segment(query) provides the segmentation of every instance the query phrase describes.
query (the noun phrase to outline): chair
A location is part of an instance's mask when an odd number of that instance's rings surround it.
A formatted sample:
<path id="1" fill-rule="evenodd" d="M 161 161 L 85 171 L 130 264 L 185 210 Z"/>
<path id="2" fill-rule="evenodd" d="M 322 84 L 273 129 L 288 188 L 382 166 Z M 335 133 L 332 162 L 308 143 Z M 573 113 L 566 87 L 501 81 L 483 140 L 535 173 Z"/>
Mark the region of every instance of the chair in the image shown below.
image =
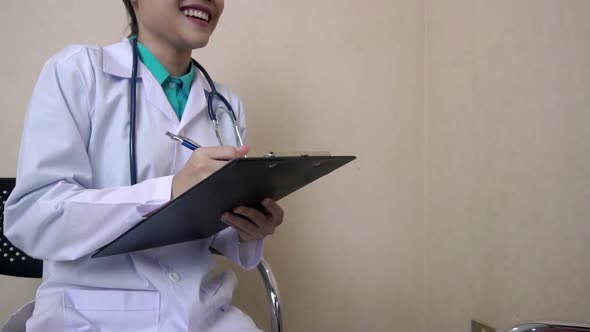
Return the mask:
<path id="1" fill-rule="evenodd" d="M 590 325 L 572 323 L 560 322 L 532 322 L 523 324 L 507 329 L 498 332 L 590 332 Z"/>
<path id="2" fill-rule="evenodd" d="M 0 201 L 2 204 L 0 207 L 0 274 L 11 276 L 31 278 L 41 278 L 42 270 L 42 261 L 31 258 L 11 244 L 3 235 L 3 215 L 5 202 L 15 184 L 15 178 L 0 178 Z"/>
<path id="3" fill-rule="evenodd" d="M 15 178 L 0 178 L 0 208 L 0 275 L 3 275 L 28 278 L 42 278 L 42 261 L 30 257 L 10 243 L 4 236 L 3 227 L 3 220 L 4 206 L 5 202 L 15 185 Z M 257 267 L 257 269 L 263 281 L 265 288 L 271 311 L 271 332 L 282 332 L 282 317 L 280 303 L 280 297 L 276 280 L 268 262 L 263 258 Z"/>

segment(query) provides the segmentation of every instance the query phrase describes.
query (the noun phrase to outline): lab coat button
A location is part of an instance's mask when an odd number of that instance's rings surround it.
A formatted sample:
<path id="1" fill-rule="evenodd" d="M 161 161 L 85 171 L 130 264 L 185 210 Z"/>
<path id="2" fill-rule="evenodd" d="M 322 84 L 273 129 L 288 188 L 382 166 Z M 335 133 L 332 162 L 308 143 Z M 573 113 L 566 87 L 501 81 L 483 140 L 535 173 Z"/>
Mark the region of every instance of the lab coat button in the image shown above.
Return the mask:
<path id="1" fill-rule="evenodd" d="M 175 282 L 179 282 L 181 279 L 180 275 L 176 272 L 169 272 L 168 276 L 171 281 Z"/>

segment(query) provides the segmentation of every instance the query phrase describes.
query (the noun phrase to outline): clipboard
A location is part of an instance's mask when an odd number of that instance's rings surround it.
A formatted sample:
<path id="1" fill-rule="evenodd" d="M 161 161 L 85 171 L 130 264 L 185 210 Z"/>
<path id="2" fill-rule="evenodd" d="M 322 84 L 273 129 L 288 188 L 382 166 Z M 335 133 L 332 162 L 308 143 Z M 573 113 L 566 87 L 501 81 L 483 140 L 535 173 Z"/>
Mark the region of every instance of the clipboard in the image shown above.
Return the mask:
<path id="1" fill-rule="evenodd" d="M 93 254 L 91 258 L 97 258 L 208 238 L 229 227 L 220 220 L 222 214 L 239 206 L 247 206 L 261 209 L 260 202 L 267 197 L 277 201 L 356 159 L 356 156 L 296 156 L 278 157 L 274 156 L 235 159 L 207 178 L 141 221 L 122 235 Z"/>

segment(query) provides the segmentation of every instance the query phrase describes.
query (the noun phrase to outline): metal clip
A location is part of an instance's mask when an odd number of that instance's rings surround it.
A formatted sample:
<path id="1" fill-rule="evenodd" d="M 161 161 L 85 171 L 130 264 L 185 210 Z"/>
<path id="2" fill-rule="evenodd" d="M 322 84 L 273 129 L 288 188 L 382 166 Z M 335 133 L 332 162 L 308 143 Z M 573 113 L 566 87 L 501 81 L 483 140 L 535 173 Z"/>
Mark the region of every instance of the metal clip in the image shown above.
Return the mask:
<path id="1" fill-rule="evenodd" d="M 268 158 L 277 157 L 330 157 L 331 155 L 330 153 L 326 152 L 308 152 L 298 151 L 296 152 L 284 152 L 279 153 L 271 152 L 268 153 L 263 155 L 265 157 L 270 157 Z"/>

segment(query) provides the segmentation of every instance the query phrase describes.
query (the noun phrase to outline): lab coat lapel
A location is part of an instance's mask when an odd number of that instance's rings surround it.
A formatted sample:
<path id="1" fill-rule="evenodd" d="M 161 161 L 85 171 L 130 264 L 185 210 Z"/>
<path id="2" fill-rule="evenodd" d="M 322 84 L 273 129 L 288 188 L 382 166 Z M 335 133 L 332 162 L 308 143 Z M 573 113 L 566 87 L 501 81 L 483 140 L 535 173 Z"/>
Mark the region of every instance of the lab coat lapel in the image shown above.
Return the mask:
<path id="1" fill-rule="evenodd" d="M 174 111 L 162 87 L 156 79 L 143 64 L 140 64 L 144 73 L 142 80 L 143 93 L 142 97 L 144 98 L 173 122 L 178 123 L 179 121 L 177 114 Z"/>
<path id="2" fill-rule="evenodd" d="M 132 50 L 131 43 L 126 38 L 122 41 L 102 48 L 103 64 L 103 71 L 107 74 L 122 78 L 131 78 L 132 74 Z M 138 78 L 142 78 L 142 68 L 138 67 Z"/>
<path id="3" fill-rule="evenodd" d="M 141 61 L 138 64 L 138 94 L 137 99 L 140 108 L 144 99 L 161 112 L 173 122 L 178 123 L 179 121 L 177 116 L 169 102 L 161 86 L 149 70 Z M 107 74 L 131 80 L 132 74 L 132 70 L 133 56 L 131 44 L 127 38 L 122 41 L 103 48 L 103 71 Z M 140 113 L 140 109 L 136 110 Z M 138 114 L 138 117 L 142 116 Z"/>
<path id="4" fill-rule="evenodd" d="M 207 99 L 204 91 L 209 91 L 209 87 L 205 80 L 204 76 L 197 70 L 197 74 L 196 74 L 192 84 L 188 100 L 184 111 L 181 120 L 179 129 L 181 130 L 188 125 L 196 118 L 199 113 L 203 112 L 207 112 Z"/>

